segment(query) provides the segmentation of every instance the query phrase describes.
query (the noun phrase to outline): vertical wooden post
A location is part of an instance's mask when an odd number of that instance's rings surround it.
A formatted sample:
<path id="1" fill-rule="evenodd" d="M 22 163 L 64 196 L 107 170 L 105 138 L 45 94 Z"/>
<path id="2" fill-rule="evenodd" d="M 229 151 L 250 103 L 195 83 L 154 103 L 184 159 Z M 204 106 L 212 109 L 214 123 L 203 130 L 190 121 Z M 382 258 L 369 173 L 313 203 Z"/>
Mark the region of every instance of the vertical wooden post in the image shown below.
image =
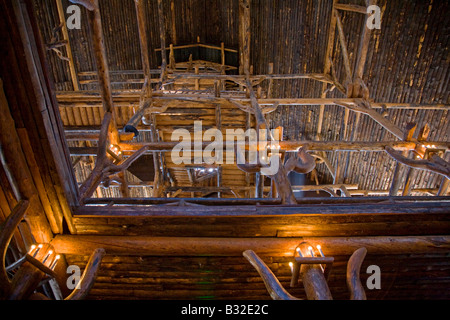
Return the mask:
<path id="1" fill-rule="evenodd" d="M 177 45 L 177 40 L 176 23 L 175 5 L 175 4 L 174 0 L 171 0 L 171 11 L 172 29 L 172 43 L 175 45 Z"/>
<path id="2" fill-rule="evenodd" d="M 97 65 L 98 79 L 101 91 L 101 94 L 104 112 L 112 114 L 112 120 L 110 124 L 109 131 L 110 142 L 113 144 L 119 144 L 120 141 L 118 132 L 116 126 L 115 116 L 113 104 L 112 92 L 110 79 L 110 75 L 106 52 L 102 27 L 102 23 L 98 0 L 93 0 L 94 10 L 90 11 L 88 9 L 88 18 L 90 23 L 92 35 L 95 60 Z"/>
<path id="3" fill-rule="evenodd" d="M 352 77 L 352 73 L 350 65 L 350 61 L 347 49 L 347 42 L 345 38 L 345 34 L 343 28 L 342 22 L 339 15 L 338 11 L 334 8 L 334 14 L 336 18 L 337 24 L 340 43 L 342 52 L 345 69 L 347 78 L 347 83 L 351 82 Z"/>
<path id="4" fill-rule="evenodd" d="M 218 104 L 216 106 L 215 112 L 216 128 L 221 131 L 222 131 L 222 121 L 221 106 L 222 105 Z M 217 180 L 217 186 L 219 189 L 222 185 L 222 166 L 218 165 L 217 172 L 217 176 L 216 174 Z M 221 198 L 221 192 L 218 192 L 218 198 Z"/>
<path id="5" fill-rule="evenodd" d="M 69 39 L 68 31 L 66 23 L 66 20 L 62 3 L 62 0 L 56 0 L 57 8 L 58 12 L 59 20 L 63 25 L 61 31 L 62 29 L 63 40 L 67 40 L 66 48 L 67 56 L 69 60 L 69 69 L 74 91 L 78 91 L 80 90 L 79 85 L 77 74 L 75 68 L 74 62 L 73 55 Z"/>
<path id="6" fill-rule="evenodd" d="M 158 7 L 159 27 L 160 31 L 161 49 L 161 55 L 162 59 L 161 68 L 161 82 L 162 84 L 165 80 L 167 75 L 167 61 L 166 44 L 165 37 L 166 31 L 165 26 L 164 15 L 163 4 L 162 0 L 158 0 Z"/>
<path id="7" fill-rule="evenodd" d="M 245 74 L 245 75 L 250 73 L 250 55 L 251 35 L 250 22 L 251 16 L 250 14 L 251 0 L 239 0 L 239 45 L 240 65 L 239 70 L 240 74 Z"/>
<path id="8" fill-rule="evenodd" d="M 354 72 L 354 78 L 362 79 L 364 72 L 365 67 L 367 58 L 369 44 L 370 42 L 371 30 L 367 26 L 368 17 L 366 14 L 366 18 L 364 24 L 363 31 L 361 37 L 360 45 L 356 62 L 356 66 Z M 376 5 L 377 1 L 375 0 L 366 0 L 367 6 Z"/>
<path id="9" fill-rule="evenodd" d="M 140 45 L 141 51 L 141 57 L 144 76 L 147 80 L 146 82 L 146 86 L 144 89 L 147 98 L 151 98 L 152 94 L 150 68 L 150 63 L 149 54 L 150 50 L 149 46 L 148 41 L 146 26 L 147 24 L 143 0 L 135 0 L 135 4 L 138 24 Z"/>
<path id="10" fill-rule="evenodd" d="M 15 200 L 19 201 L 25 199 L 30 200 L 30 209 L 27 214 L 26 219 L 36 240 L 43 243 L 49 242 L 53 235 L 48 221 L 44 214 L 44 211 L 40 202 L 36 188 L 24 154 L 21 147 L 21 142 L 17 133 L 14 120 L 11 115 L 8 103 L 3 88 L 3 83 L 0 78 L 0 141 L 4 154 L 4 159 L 11 171 L 12 176 L 16 182 L 19 193 L 21 198 Z"/>
<path id="11" fill-rule="evenodd" d="M 327 47 L 326 51 L 325 58 L 324 74 L 329 74 L 331 70 L 331 66 L 333 50 L 335 41 L 336 27 L 337 21 L 334 8 L 338 0 L 333 0 L 333 6 L 331 16 L 330 27 L 328 31 L 328 36 Z M 320 105 L 319 116 L 317 131 L 317 138 L 320 139 L 323 123 L 324 113 L 325 109 L 325 105 Z M 326 98 L 326 93 L 327 85 L 328 84 L 324 83 L 322 89 L 322 93 L 321 98 Z"/>

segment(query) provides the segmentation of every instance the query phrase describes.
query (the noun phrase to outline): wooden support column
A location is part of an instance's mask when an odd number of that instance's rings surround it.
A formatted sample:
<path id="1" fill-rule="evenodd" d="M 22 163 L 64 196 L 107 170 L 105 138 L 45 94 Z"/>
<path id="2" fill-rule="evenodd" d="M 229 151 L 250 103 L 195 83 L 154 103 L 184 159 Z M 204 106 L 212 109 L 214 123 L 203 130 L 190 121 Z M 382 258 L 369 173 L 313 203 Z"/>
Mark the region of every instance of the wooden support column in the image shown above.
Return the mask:
<path id="1" fill-rule="evenodd" d="M 389 194 L 389 196 L 397 196 L 402 181 L 402 177 L 400 176 L 400 172 L 402 165 L 401 163 L 397 162 L 395 168 L 391 186 Z M 413 123 L 409 123 L 407 126 L 404 138 L 405 141 L 412 141 L 413 135 L 416 129 L 417 125 Z M 401 154 L 405 157 L 407 157 L 409 153 L 409 151 L 405 151 Z M 406 185 L 403 191 L 406 191 Z M 406 184 L 409 185 L 408 181 Z M 408 171 L 408 175 L 409 177 L 409 173 Z"/>
<path id="2" fill-rule="evenodd" d="M 439 196 L 446 196 L 448 192 L 450 184 L 450 179 L 446 178 L 447 177 L 442 177 L 441 182 L 441 184 L 438 191 L 436 195 Z M 449 156 L 448 158 L 449 153 L 445 153 L 445 154 L 443 158 L 447 161 L 449 161 Z"/>
<path id="3" fill-rule="evenodd" d="M 69 60 L 69 69 L 72 82 L 74 91 L 78 91 L 80 90 L 79 83 L 76 71 L 74 62 L 73 55 L 69 39 L 68 31 L 66 23 L 66 19 L 65 14 L 62 3 L 62 0 L 56 0 L 57 7 L 60 24 L 61 23 L 63 24 L 62 29 L 63 41 L 67 41 L 66 48 L 67 57 Z"/>
<path id="4" fill-rule="evenodd" d="M 367 8 L 364 6 L 349 4 L 344 4 L 336 3 L 334 7 L 339 10 L 354 12 L 363 14 L 367 14 Z"/>
<path id="5" fill-rule="evenodd" d="M 96 62 L 101 95 L 104 113 L 111 113 L 112 117 L 112 120 L 109 128 L 110 142 L 116 145 L 118 145 L 120 141 L 115 119 L 115 112 L 113 102 L 109 68 L 107 59 L 106 50 L 102 26 L 102 22 L 99 5 L 99 0 L 92 0 L 94 8 L 93 10 L 88 10 L 88 18 L 90 25 L 94 54 Z"/>
<path id="6" fill-rule="evenodd" d="M 160 32 L 161 50 L 161 56 L 162 60 L 161 67 L 161 84 L 163 84 L 167 77 L 167 60 L 166 45 L 166 41 L 165 37 L 166 33 L 164 17 L 163 1 L 162 0 L 158 0 L 158 8 L 159 28 Z"/>
<path id="7" fill-rule="evenodd" d="M 335 40 L 336 28 L 337 21 L 334 8 L 338 0 L 333 0 L 333 7 L 331 13 L 331 17 L 330 26 L 328 31 L 328 35 L 327 46 L 325 55 L 324 72 L 326 75 L 330 74 L 332 62 L 332 57 Z M 325 108 L 325 104 L 321 104 L 319 111 L 319 116 L 317 132 L 317 139 L 320 140 L 323 123 L 324 114 Z M 326 98 L 327 92 L 327 85 L 325 82 L 322 87 L 322 93 L 321 98 Z"/>
<path id="8" fill-rule="evenodd" d="M 325 278 L 324 273 L 321 268 L 319 264 L 302 264 L 300 271 L 302 281 L 308 300 L 332 300 L 332 296 Z M 307 256 L 311 257 L 311 255 L 306 255 L 306 253 L 310 251 L 307 247 L 312 247 L 310 243 L 304 242 L 297 247 L 303 252 L 302 256 L 307 258 Z"/>
<path id="9" fill-rule="evenodd" d="M 145 8 L 143 0 L 135 0 L 135 4 L 138 24 L 140 45 L 141 51 L 141 57 L 144 76 L 147 80 L 143 91 L 145 92 L 145 98 L 151 98 L 152 94 L 151 81 L 150 82 L 151 76 L 150 60 L 149 56 L 150 48 L 148 43 L 147 30 L 147 22 L 145 12 Z"/>
<path id="10" fill-rule="evenodd" d="M 152 90 L 150 78 L 151 78 L 150 70 L 150 60 L 148 54 L 150 51 L 146 29 L 146 24 L 147 26 L 143 0 L 135 0 L 140 40 L 142 62 L 144 74 L 147 79 L 146 83 L 147 87 L 143 90 L 145 93 L 145 101 L 142 107 L 137 113 L 137 117 L 142 118 L 145 112 L 151 104 L 152 98 Z M 152 152 L 154 165 L 155 176 L 154 187 L 153 191 L 155 197 L 159 195 L 160 174 L 160 165 L 161 161 L 158 152 Z M 151 142 L 156 142 L 156 136 L 155 132 L 156 128 L 152 120 L 150 125 L 151 129 Z M 153 119 L 151 113 L 149 119 Z M 158 1 L 158 7 L 161 5 Z M 165 50 L 161 51 L 165 54 Z M 121 175 L 125 178 L 124 174 Z"/>
<path id="11" fill-rule="evenodd" d="M 37 190 L 35 185 L 23 151 L 21 147 L 21 142 L 16 130 L 14 119 L 12 118 L 7 100 L 3 88 L 3 82 L 0 78 L 0 141 L 4 155 L 4 159 L 11 171 L 11 177 L 15 182 L 21 197 L 15 201 L 26 200 L 30 201 L 30 207 L 25 218 L 36 240 L 42 243 L 46 243 L 50 241 L 53 236 L 51 230 L 49 223 L 44 213 L 45 212 L 39 199 Z"/>
<path id="12" fill-rule="evenodd" d="M 273 300 L 300 300 L 287 292 L 273 273 L 267 266 L 263 261 L 254 251 L 250 250 L 243 251 L 243 256 L 247 259 L 260 275 L 270 295 Z"/>
<path id="13" fill-rule="evenodd" d="M 177 39 L 176 24 L 176 20 L 175 5 L 175 1 L 173 0 L 171 0 L 171 6 L 170 4 L 171 10 L 171 17 L 172 27 L 171 32 L 172 38 L 172 42 L 176 47 L 177 43 Z"/>
<path id="14" fill-rule="evenodd" d="M 346 82 L 347 83 L 351 82 L 352 77 L 352 73 L 350 65 L 350 61 L 347 48 L 347 42 L 345 36 L 341 19 L 339 14 L 336 9 L 335 11 L 334 9 L 334 14 L 336 17 L 337 24 L 339 37 L 343 58 L 346 74 L 347 77 Z"/>
<path id="15" fill-rule="evenodd" d="M 222 131 L 222 117 L 221 106 L 222 105 L 218 104 L 215 109 L 215 114 L 216 128 L 221 131 Z M 216 186 L 217 184 L 217 188 L 221 188 L 222 184 L 222 181 L 223 169 L 221 165 L 218 165 L 217 169 L 217 173 L 216 177 L 217 181 Z M 221 198 L 221 192 L 218 192 L 218 198 Z"/>
<path id="16" fill-rule="evenodd" d="M 288 173 L 280 158 L 278 169 L 276 173 L 271 177 L 275 182 L 278 195 L 281 199 L 282 203 L 289 204 L 295 204 L 297 203 L 293 192 L 292 187 L 288 178 Z M 255 115 L 256 121 L 256 129 L 258 133 L 260 129 L 268 129 L 267 122 L 265 118 L 257 101 L 257 99 L 250 80 L 247 80 L 246 83 L 247 89 L 249 93 L 251 101 L 252 109 Z"/>
<path id="17" fill-rule="evenodd" d="M 356 66 L 354 72 L 354 79 L 362 79 L 364 74 L 368 51 L 370 41 L 371 31 L 367 26 L 367 21 L 369 17 L 367 14 L 363 26 L 363 31 L 361 37 L 360 45 L 356 61 Z M 376 5 L 377 1 L 375 0 L 366 0 L 367 6 Z"/>
<path id="18" fill-rule="evenodd" d="M 240 59 L 239 72 L 242 75 L 246 75 L 250 73 L 250 57 L 251 35 L 251 23 L 250 25 L 251 17 L 251 0 L 239 0 L 239 55 Z"/>

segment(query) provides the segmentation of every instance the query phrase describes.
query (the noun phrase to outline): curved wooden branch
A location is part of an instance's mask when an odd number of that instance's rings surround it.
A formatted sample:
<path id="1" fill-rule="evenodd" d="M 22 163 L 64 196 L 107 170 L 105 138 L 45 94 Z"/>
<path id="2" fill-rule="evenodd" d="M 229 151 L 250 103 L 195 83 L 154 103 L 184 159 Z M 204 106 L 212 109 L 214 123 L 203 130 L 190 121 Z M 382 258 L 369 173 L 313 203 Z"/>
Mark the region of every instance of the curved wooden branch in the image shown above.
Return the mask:
<path id="1" fill-rule="evenodd" d="M 96 4 L 95 0 L 69 0 L 70 2 L 75 4 L 79 4 L 83 6 L 90 11 L 92 11 L 98 8 L 98 3 Z"/>
<path id="2" fill-rule="evenodd" d="M 73 291 L 69 296 L 64 299 L 67 300 L 82 300 L 88 295 L 90 290 L 94 284 L 97 277 L 98 272 L 100 268 L 102 259 L 105 254 L 105 250 L 102 248 L 98 248 L 92 253 L 88 262 L 78 285 L 78 288 Z"/>
<path id="3" fill-rule="evenodd" d="M 358 249 L 353 253 L 348 262 L 347 267 L 347 277 L 346 279 L 348 288 L 350 292 L 350 300 L 366 300 L 366 296 L 365 291 L 360 279 L 360 269 L 367 252 L 367 249 L 363 247 Z"/>
<path id="4" fill-rule="evenodd" d="M 0 227 L 0 259 L 1 257 L 0 266 L 0 298 L 7 298 L 11 289 L 11 283 L 7 275 L 5 265 L 5 258 L 7 249 L 12 238 L 15 230 L 18 225 L 23 218 L 29 206 L 29 200 L 21 200 L 12 211 L 8 217 L 5 221 Z"/>
<path id="5" fill-rule="evenodd" d="M 292 171 L 294 171 L 301 174 L 306 174 L 312 171 L 316 167 L 316 163 L 314 157 L 309 154 L 302 148 L 300 148 L 297 153 L 295 157 L 292 157 L 288 159 L 285 165 L 286 170 L 288 173 Z"/>
<path id="6" fill-rule="evenodd" d="M 329 160 L 325 157 L 319 156 L 321 155 L 314 154 L 310 154 L 311 156 L 316 158 L 324 162 L 327 168 L 333 179 L 335 179 L 335 173 Z"/>
<path id="7" fill-rule="evenodd" d="M 392 148 L 386 145 L 385 151 L 393 158 L 397 161 L 403 164 L 416 169 L 427 170 L 444 176 L 450 180 L 450 163 L 449 163 L 436 155 L 432 155 L 431 160 L 416 160 L 410 159 L 404 156 L 400 153 L 396 151 Z"/>
<path id="8" fill-rule="evenodd" d="M 106 156 L 108 144 L 108 136 L 109 128 L 112 118 L 112 113 L 106 112 L 104 117 L 101 128 L 98 145 L 97 152 L 97 156 L 95 166 L 93 170 L 85 182 L 81 185 L 79 190 L 80 194 L 80 204 L 93 193 L 102 180 L 102 170 L 103 170 L 107 160 L 107 156 Z"/>
<path id="9" fill-rule="evenodd" d="M 260 275 L 270 295 L 273 300 L 300 300 L 287 292 L 281 284 L 273 273 L 262 260 L 253 250 L 248 250 L 243 252 L 243 256 L 248 260 L 257 271 Z"/>

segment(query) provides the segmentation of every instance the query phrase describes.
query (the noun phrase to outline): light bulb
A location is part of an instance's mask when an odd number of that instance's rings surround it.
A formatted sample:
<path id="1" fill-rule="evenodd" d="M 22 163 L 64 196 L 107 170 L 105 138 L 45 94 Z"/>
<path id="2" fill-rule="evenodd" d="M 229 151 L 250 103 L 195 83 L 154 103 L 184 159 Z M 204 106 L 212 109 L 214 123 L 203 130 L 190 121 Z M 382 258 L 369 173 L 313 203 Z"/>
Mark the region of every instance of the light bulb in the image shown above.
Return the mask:
<path id="1" fill-rule="evenodd" d="M 293 267 L 293 262 L 289 262 L 289 266 L 291 270 L 291 274 L 292 273 L 294 272 Z"/>
<path id="2" fill-rule="evenodd" d="M 33 253 L 32 252 L 36 247 L 37 246 L 33 244 L 30 248 L 29 252 L 27 253 L 29 254 Z"/>

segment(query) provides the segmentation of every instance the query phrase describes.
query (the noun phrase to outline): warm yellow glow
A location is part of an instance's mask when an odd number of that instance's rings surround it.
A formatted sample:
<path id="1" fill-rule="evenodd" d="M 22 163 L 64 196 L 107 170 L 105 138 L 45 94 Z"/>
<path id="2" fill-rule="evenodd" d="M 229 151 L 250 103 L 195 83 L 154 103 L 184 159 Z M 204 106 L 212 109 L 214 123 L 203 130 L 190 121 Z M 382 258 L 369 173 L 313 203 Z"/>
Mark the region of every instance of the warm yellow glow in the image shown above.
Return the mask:
<path id="1" fill-rule="evenodd" d="M 37 246 L 33 244 L 30 248 L 29 253 L 30 255 L 32 252 L 36 247 Z"/>
<path id="2" fill-rule="evenodd" d="M 292 274 L 294 272 L 293 267 L 293 262 L 289 262 L 289 264 Z"/>
<path id="3" fill-rule="evenodd" d="M 304 257 L 303 256 L 299 247 L 297 247 L 296 250 L 300 257 Z"/>
<path id="4" fill-rule="evenodd" d="M 36 250 L 33 255 L 33 257 L 36 257 L 37 254 L 43 246 L 43 244 L 39 244 Z"/>
<path id="5" fill-rule="evenodd" d="M 320 253 L 321 256 L 324 257 L 324 255 L 321 249 L 323 248 L 319 245 L 316 246 L 316 247 Z"/>
<path id="6" fill-rule="evenodd" d="M 53 263 L 50 268 L 53 270 L 57 263 L 60 258 L 60 255 L 57 255 L 55 258 L 54 262 Z"/>

